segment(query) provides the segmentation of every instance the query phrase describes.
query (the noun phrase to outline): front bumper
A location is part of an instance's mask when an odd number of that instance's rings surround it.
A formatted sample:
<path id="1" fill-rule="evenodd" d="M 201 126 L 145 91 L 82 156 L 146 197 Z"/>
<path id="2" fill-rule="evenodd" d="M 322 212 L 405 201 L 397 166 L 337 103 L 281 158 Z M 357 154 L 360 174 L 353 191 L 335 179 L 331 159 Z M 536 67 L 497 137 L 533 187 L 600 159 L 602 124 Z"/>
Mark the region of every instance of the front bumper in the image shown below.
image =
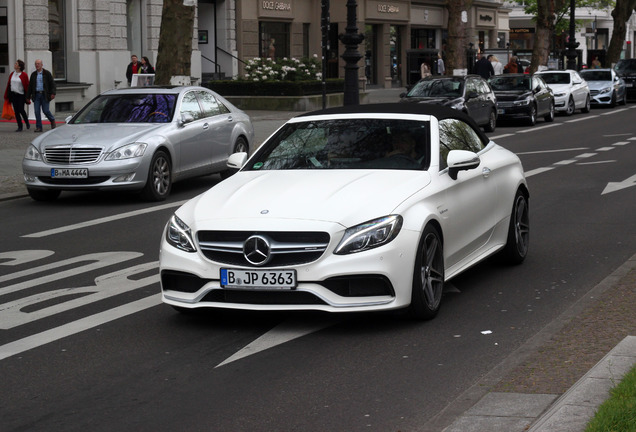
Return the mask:
<path id="1" fill-rule="evenodd" d="M 415 257 L 420 233 L 403 229 L 394 240 L 384 246 L 358 253 L 346 255 L 335 255 L 333 251 L 345 232 L 340 225 L 313 221 L 313 230 L 328 231 L 331 239 L 326 251 L 318 259 L 311 263 L 272 268 L 272 270 L 294 269 L 297 276 L 297 286 L 294 290 L 268 289 L 229 289 L 221 287 L 220 278 L 221 268 L 247 268 L 214 262 L 205 257 L 200 251 L 190 253 L 182 251 L 166 242 L 165 231 L 162 238 L 160 254 L 161 294 L 164 303 L 183 308 L 216 308 L 254 310 L 314 310 L 332 312 L 374 311 L 399 309 L 410 305 Z"/>
<path id="2" fill-rule="evenodd" d="M 527 119 L 530 114 L 530 104 L 527 105 L 517 106 L 505 104 L 499 104 L 498 109 L 498 119 Z"/>
<path id="3" fill-rule="evenodd" d="M 25 184 L 28 188 L 56 190 L 141 190 L 146 184 L 149 167 L 149 161 L 143 158 L 135 158 L 112 162 L 104 161 L 90 165 L 53 165 L 40 161 L 24 160 L 22 165 Z M 88 169 L 88 178 L 52 178 L 51 169 L 66 169 L 70 170 L 79 169 Z"/>
<path id="4" fill-rule="evenodd" d="M 610 105 L 612 102 L 612 96 L 613 92 L 609 91 L 611 92 L 603 93 L 599 93 L 591 92 L 591 97 L 590 101 L 591 105 L 596 105 L 594 106 L 603 105 Z"/>
<path id="5" fill-rule="evenodd" d="M 562 112 L 567 111 L 567 104 L 570 97 L 569 95 L 559 97 L 555 97 L 555 111 L 558 112 Z"/>

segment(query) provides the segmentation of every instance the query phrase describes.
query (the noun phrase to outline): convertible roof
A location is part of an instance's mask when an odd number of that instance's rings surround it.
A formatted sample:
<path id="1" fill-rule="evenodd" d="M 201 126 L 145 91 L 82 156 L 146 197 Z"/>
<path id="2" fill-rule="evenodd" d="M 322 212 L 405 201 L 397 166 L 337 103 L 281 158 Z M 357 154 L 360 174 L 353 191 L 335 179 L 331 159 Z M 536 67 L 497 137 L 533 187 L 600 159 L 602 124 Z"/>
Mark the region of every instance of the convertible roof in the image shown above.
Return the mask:
<path id="1" fill-rule="evenodd" d="M 297 116 L 298 117 L 321 115 L 360 114 L 405 114 L 428 115 L 435 117 L 440 120 L 452 118 L 461 120 L 471 125 L 484 144 L 488 143 L 489 139 L 470 116 L 461 111 L 448 107 L 435 104 L 407 102 L 396 102 L 394 103 L 384 103 L 374 104 L 352 105 L 329 108 L 305 113 Z"/>

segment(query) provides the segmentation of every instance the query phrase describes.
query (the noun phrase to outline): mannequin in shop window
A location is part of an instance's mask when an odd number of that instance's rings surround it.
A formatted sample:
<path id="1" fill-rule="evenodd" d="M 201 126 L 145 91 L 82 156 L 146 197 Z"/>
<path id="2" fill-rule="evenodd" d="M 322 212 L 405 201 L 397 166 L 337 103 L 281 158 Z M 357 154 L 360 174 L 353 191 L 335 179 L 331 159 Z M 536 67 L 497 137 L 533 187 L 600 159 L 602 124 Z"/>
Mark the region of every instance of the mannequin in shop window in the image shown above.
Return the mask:
<path id="1" fill-rule="evenodd" d="M 272 59 L 276 58 L 275 57 L 275 39 L 273 38 L 271 38 L 268 50 L 268 57 Z"/>

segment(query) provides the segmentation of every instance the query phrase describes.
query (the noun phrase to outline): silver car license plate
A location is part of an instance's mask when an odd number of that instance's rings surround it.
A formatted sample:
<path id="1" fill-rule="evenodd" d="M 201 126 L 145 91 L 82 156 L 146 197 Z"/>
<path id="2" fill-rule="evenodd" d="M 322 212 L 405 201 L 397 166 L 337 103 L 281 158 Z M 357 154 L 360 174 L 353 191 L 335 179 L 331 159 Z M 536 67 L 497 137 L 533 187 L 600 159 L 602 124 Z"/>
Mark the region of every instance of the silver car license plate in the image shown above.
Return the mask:
<path id="1" fill-rule="evenodd" d="M 51 168 L 51 178 L 88 178 L 88 169 L 84 168 L 80 169 L 61 169 Z"/>
<path id="2" fill-rule="evenodd" d="M 297 284 L 295 270 L 284 270 L 232 269 L 222 268 L 220 273 L 221 287 L 226 288 L 246 288 L 257 289 L 280 290 L 291 290 L 296 288 Z"/>

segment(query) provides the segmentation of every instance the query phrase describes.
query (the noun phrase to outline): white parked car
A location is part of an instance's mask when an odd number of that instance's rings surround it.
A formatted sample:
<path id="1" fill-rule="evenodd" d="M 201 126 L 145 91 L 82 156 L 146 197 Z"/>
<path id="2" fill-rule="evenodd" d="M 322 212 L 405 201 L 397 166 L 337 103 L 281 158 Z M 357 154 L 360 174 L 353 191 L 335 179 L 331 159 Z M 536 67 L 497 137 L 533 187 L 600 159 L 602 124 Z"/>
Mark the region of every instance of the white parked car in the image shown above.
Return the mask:
<path id="1" fill-rule="evenodd" d="M 552 89 L 555 99 L 555 111 L 562 112 L 569 116 L 571 115 L 578 109 L 585 113 L 590 112 L 591 101 L 590 90 L 586 81 L 581 77 L 579 73 L 573 70 L 558 71 L 554 70 L 546 70 L 535 73 L 542 77 L 548 86 Z"/>
<path id="2" fill-rule="evenodd" d="M 396 103 L 335 108 L 301 115 L 288 121 L 248 159 L 246 153 L 233 154 L 227 164 L 241 171 L 180 207 L 167 224 L 161 241 L 160 270 L 163 301 L 181 311 L 204 307 L 257 310 L 317 310 L 333 312 L 394 310 L 406 308 L 414 318 L 429 319 L 438 313 L 445 282 L 497 252 L 511 263 L 523 262 L 529 247 L 529 193 L 519 157 L 490 140 L 467 115 L 451 108 L 431 105 Z"/>
<path id="3" fill-rule="evenodd" d="M 39 201 L 55 200 L 62 191 L 97 190 L 121 190 L 138 191 L 144 199 L 152 201 L 165 200 L 170 192 L 173 182 L 197 176 L 219 173 L 224 177 L 231 174 L 226 165 L 229 156 L 236 151 L 250 152 L 254 142 L 254 130 L 249 116 L 216 93 L 206 88 L 194 86 L 178 87 L 138 87 L 107 91 L 97 96 L 63 126 L 38 136 L 27 149 L 22 165 L 26 187 L 31 197 Z"/>

